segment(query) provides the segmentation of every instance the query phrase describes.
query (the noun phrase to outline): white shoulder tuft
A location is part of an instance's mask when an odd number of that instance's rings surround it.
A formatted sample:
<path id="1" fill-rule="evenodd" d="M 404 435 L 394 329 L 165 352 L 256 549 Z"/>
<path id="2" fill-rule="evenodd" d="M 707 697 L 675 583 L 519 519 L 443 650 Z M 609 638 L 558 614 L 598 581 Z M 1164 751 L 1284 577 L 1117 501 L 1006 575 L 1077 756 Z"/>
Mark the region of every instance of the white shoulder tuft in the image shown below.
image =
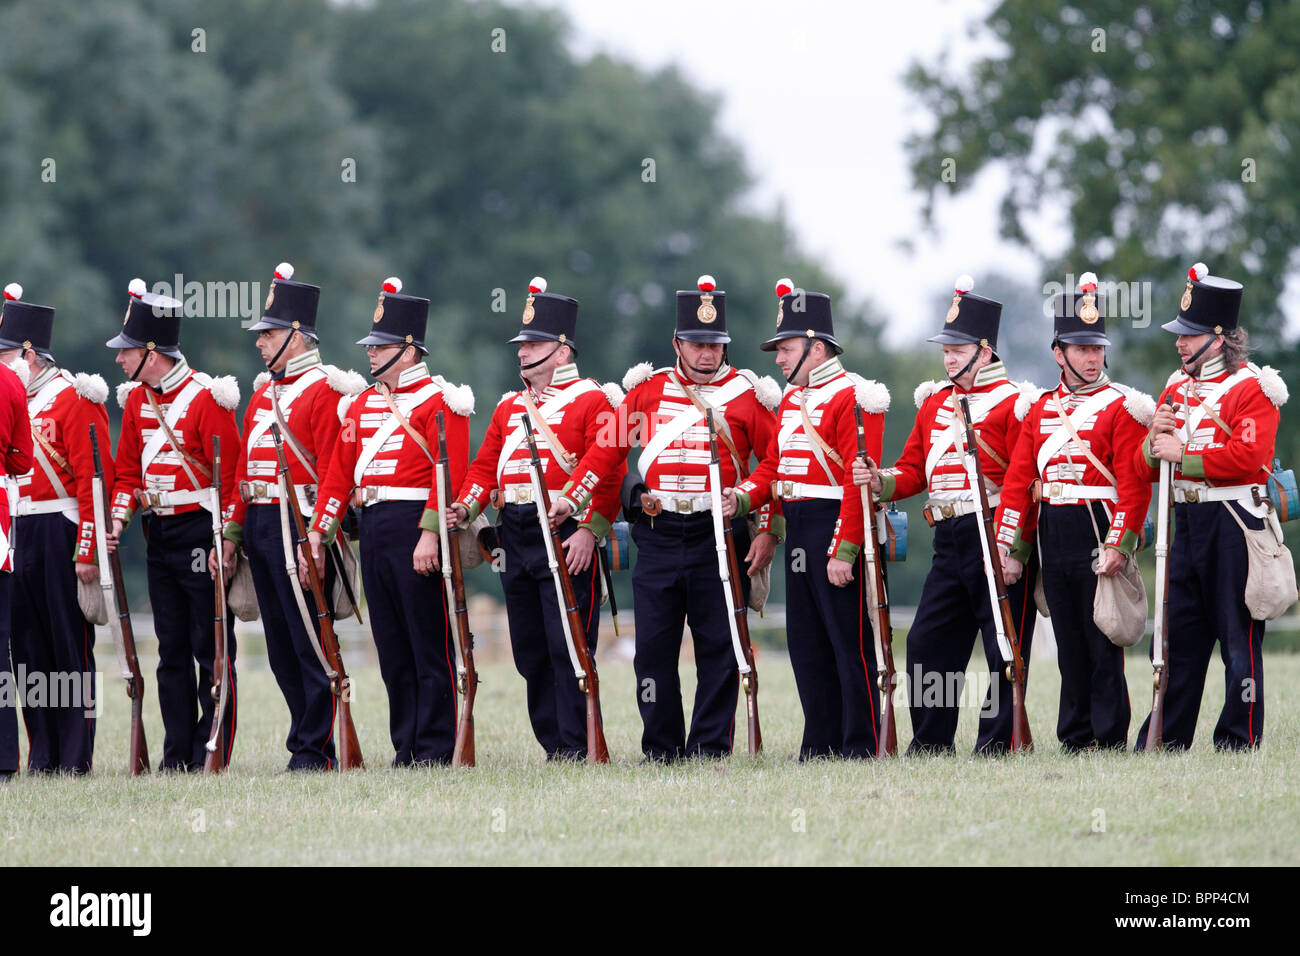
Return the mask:
<path id="1" fill-rule="evenodd" d="M 621 404 L 625 397 L 625 392 L 616 383 L 610 382 L 602 384 L 601 389 L 612 408 L 617 409 Z"/>
<path id="2" fill-rule="evenodd" d="M 229 410 L 233 410 L 238 406 L 240 396 L 238 383 L 235 376 L 225 376 L 211 377 L 207 386 L 214 399 L 220 407 Z"/>
<path id="3" fill-rule="evenodd" d="M 137 381 L 127 381 L 119 384 L 116 389 L 116 395 L 119 406 L 125 409 L 130 392 L 141 384 Z"/>
<path id="4" fill-rule="evenodd" d="M 13 360 L 8 366 L 15 374 L 26 389 L 30 381 L 30 368 L 27 363 L 23 358 L 20 357 Z"/>
<path id="5" fill-rule="evenodd" d="M 864 411 L 874 414 L 882 414 L 888 410 L 891 400 L 887 387 L 878 381 L 865 379 L 858 375 L 850 373 L 850 377 L 855 384 L 855 398 L 857 403 Z"/>
<path id="6" fill-rule="evenodd" d="M 1252 365 L 1261 389 L 1265 395 L 1275 406 L 1279 408 L 1289 400 L 1289 391 L 1286 384 L 1278 372 L 1270 366 L 1257 367 Z"/>
<path id="7" fill-rule="evenodd" d="M 354 396 L 359 394 L 366 389 L 368 384 L 366 378 L 354 370 L 344 370 L 332 365 L 325 365 L 326 381 L 330 388 L 342 395 Z"/>
<path id="8" fill-rule="evenodd" d="M 97 374 L 77 373 L 74 378 L 76 393 L 94 403 L 101 404 L 105 402 L 109 393 L 108 387 L 103 377 Z"/>
<path id="9" fill-rule="evenodd" d="M 443 396 L 445 404 L 453 413 L 467 417 L 473 414 L 475 407 L 475 397 L 469 385 L 453 385 L 447 382 L 443 388 Z"/>
<path id="10" fill-rule="evenodd" d="M 264 371 L 255 376 L 253 383 L 255 393 L 259 389 L 270 381 L 270 374 L 268 371 Z"/>
<path id="11" fill-rule="evenodd" d="M 345 422 L 350 408 L 355 400 L 359 397 L 361 393 L 353 394 L 344 393 L 338 400 L 337 407 L 337 414 L 341 424 Z M 363 392 L 368 390 L 368 388 L 361 391 Z"/>
<path id="12" fill-rule="evenodd" d="M 642 362 L 630 368 L 625 375 L 622 381 L 622 387 L 626 393 L 646 381 L 654 374 L 654 365 L 649 362 Z"/>
<path id="13" fill-rule="evenodd" d="M 932 380 L 920 383 L 914 391 L 914 400 L 915 406 L 919 409 L 923 406 L 926 400 L 952 383 L 945 381 Z"/>
<path id="14" fill-rule="evenodd" d="M 503 393 L 498 403 L 498 407 L 503 404 L 514 399 L 518 395 L 520 394 L 519 391 L 508 391 Z"/>
<path id="15" fill-rule="evenodd" d="M 1152 396 L 1135 388 L 1122 388 L 1126 395 L 1124 407 L 1136 421 L 1144 426 L 1149 426 L 1153 420 L 1155 409 L 1155 401 Z"/>
<path id="16" fill-rule="evenodd" d="M 1166 383 L 1166 387 L 1171 386 L 1177 382 L 1178 382 L 1189 377 L 1185 371 L 1180 367 L 1173 372 L 1168 378 Z"/>
<path id="17" fill-rule="evenodd" d="M 1016 400 L 1013 411 L 1017 419 L 1023 421 L 1033 404 L 1046 390 L 1040 388 L 1030 381 L 1026 380 L 1015 384 L 1020 392 Z"/>

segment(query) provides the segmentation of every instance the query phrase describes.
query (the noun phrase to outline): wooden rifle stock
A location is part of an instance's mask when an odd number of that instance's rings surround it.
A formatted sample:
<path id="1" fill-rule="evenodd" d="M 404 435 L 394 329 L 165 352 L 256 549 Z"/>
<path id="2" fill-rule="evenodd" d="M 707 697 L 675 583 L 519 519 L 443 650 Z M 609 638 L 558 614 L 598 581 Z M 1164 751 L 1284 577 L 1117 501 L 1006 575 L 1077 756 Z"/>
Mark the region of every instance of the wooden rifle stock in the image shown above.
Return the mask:
<path id="1" fill-rule="evenodd" d="M 1168 680 L 1168 659 L 1169 589 L 1170 570 L 1169 551 L 1169 525 L 1172 491 L 1172 462 L 1161 460 L 1157 498 L 1156 575 L 1157 592 L 1156 623 L 1153 633 L 1153 703 L 1148 723 L 1145 750 L 1149 752 L 1160 750 L 1163 745 L 1163 718 Z M 1172 407 L 1172 396 L 1166 395 L 1166 404 Z"/>
<path id="2" fill-rule="evenodd" d="M 893 698 L 893 693 L 897 678 L 892 649 L 892 627 L 888 597 L 879 542 L 875 526 L 875 504 L 869 483 L 860 487 L 864 524 L 864 553 L 871 566 L 867 571 L 873 583 L 875 603 L 875 628 L 879 653 L 877 682 L 881 697 L 881 718 L 877 749 L 877 758 L 893 756 L 897 754 L 897 729 Z M 859 457 L 865 465 L 869 460 L 866 446 L 861 407 L 855 403 L 854 410 L 857 433 Z"/>
<path id="3" fill-rule="evenodd" d="M 740 673 L 740 682 L 746 698 L 748 753 L 754 756 L 761 751 L 762 741 L 758 707 L 758 679 L 748 625 L 746 605 L 740 583 L 740 571 L 736 551 L 732 522 L 721 515 L 721 476 L 717 434 L 712 407 L 706 413 L 710 444 L 710 484 L 713 508 L 717 509 L 714 518 L 715 530 L 720 528 L 726 563 L 728 592 L 731 601 L 735 635 L 747 673 Z"/>
<path id="4" fill-rule="evenodd" d="M 364 759 L 350 711 L 351 686 L 343 662 L 329 607 L 325 600 L 324 589 L 308 542 L 307 529 L 293 482 L 278 423 L 272 423 L 271 428 L 283 485 L 296 539 L 295 545 L 303 556 L 308 572 L 309 589 L 315 604 L 321 639 L 327 661 L 338 676 L 331 680 L 330 691 L 335 698 L 338 717 L 338 734 L 337 754 L 340 770 L 364 769 Z M 290 587 L 299 587 L 298 581 L 290 581 Z"/>
<path id="5" fill-rule="evenodd" d="M 446 532 L 447 543 L 442 559 L 450 569 L 455 617 L 463 667 L 459 679 L 459 690 L 462 700 L 455 739 L 452 762 L 453 766 L 475 767 L 475 746 L 473 712 L 477 687 L 479 680 L 473 658 L 474 638 L 469 626 L 463 572 L 459 544 L 460 528 Z M 440 524 L 445 520 L 450 495 L 446 484 L 449 474 L 449 460 L 446 441 L 443 412 L 439 410 L 436 414 L 438 449 L 437 487 Z"/>
<path id="6" fill-rule="evenodd" d="M 107 502 L 107 490 L 104 486 L 104 477 L 96 427 L 93 423 L 89 427 L 94 469 L 96 524 L 100 561 L 106 561 L 111 577 L 111 587 L 117 615 L 116 630 L 120 639 L 123 659 L 129 674 L 126 678 L 126 691 L 131 703 L 129 758 L 130 774 L 134 776 L 150 772 L 150 765 L 142 715 L 144 683 L 138 660 L 132 623 L 128 606 L 119 551 L 108 551 L 104 537 L 110 530 Z"/>
<path id="7" fill-rule="evenodd" d="M 967 454 L 971 456 L 974 473 L 972 480 L 980 503 L 984 546 L 989 559 L 987 573 L 991 576 L 997 599 L 994 613 L 1000 614 L 1006 639 L 1013 659 L 1007 666 L 1007 676 L 1012 685 L 1012 751 L 1031 751 L 1033 746 L 1025 705 L 1026 667 L 1021 654 L 1018 633 L 1003 579 L 1003 567 L 982 467 L 979 460 L 978 447 L 967 400 L 964 395 L 958 398 L 966 434 Z"/>
<path id="8" fill-rule="evenodd" d="M 220 437 L 213 435 L 213 489 L 216 509 L 213 518 L 213 538 L 217 569 L 214 579 L 214 681 L 211 691 L 214 707 L 212 734 L 206 746 L 207 753 L 203 769 L 204 773 L 216 773 L 225 770 L 228 764 L 227 729 L 224 723 L 224 714 L 228 691 L 227 683 L 229 667 L 226 643 L 226 597 L 224 568 L 222 563 L 223 549 L 222 523 L 221 519 L 222 499 Z"/>
<path id="9" fill-rule="evenodd" d="M 551 526 L 549 516 L 551 504 L 544 471 L 528 414 L 522 413 L 521 418 L 529 447 L 533 472 L 539 500 L 536 504 L 544 538 L 550 538 L 549 553 L 554 562 L 554 574 L 558 582 L 573 650 L 583 673 L 580 686 L 586 697 L 587 758 L 589 763 L 605 763 L 609 761 L 609 754 L 600 713 L 598 676 L 586 641 L 585 628 L 577 608 L 577 602 L 568 570 L 562 541 L 556 528 Z"/>

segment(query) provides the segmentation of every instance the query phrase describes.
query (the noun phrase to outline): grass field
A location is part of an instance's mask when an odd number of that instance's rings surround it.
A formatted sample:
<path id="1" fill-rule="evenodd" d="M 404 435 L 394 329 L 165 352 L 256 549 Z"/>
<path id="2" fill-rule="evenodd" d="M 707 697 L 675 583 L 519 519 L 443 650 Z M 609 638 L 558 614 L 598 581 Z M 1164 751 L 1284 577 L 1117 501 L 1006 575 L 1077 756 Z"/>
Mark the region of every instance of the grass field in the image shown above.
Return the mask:
<path id="1" fill-rule="evenodd" d="M 1266 657 L 1267 744 L 1256 754 L 1216 754 L 1208 742 L 1222 692 L 1222 668 L 1212 665 L 1196 746 L 1186 754 L 1061 756 L 1054 745 L 1057 673 L 1051 661 L 1035 666 L 1030 685 L 1030 718 L 1040 749 L 1030 756 L 988 761 L 967 756 L 874 762 L 794 761 L 801 721 L 788 660 L 770 651 L 760 661 L 765 753 L 755 760 L 742 753 L 724 762 L 641 767 L 631 665 L 602 662 L 603 701 L 613 762 L 605 767 L 547 765 L 527 728 L 522 681 L 507 663 L 484 667 L 477 709 L 477 769 L 391 770 L 383 689 L 375 667 L 357 670 L 354 712 L 370 770 L 344 775 L 282 775 L 287 714 L 269 671 L 250 666 L 240 675 L 240 724 L 233 766 L 219 778 L 152 776 L 132 780 L 126 773 L 127 702 L 119 684 L 107 686 L 93 773 L 90 778 L 19 778 L 0 788 L 0 860 L 9 865 L 254 864 L 959 864 L 1294 865 L 1300 861 L 1300 719 L 1293 689 L 1300 683 L 1300 656 Z M 1133 659 L 1129 673 L 1136 727 L 1149 708 L 1149 665 Z M 163 741 L 151 673 L 146 726 L 155 764 Z M 974 709 L 962 713 L 958 742 L 965 754 L 973 741 Z M 906 712 L 899 710 L 901 745 L 911 736 Z M 743 752 L 743 714 L 737 742 Z"/>

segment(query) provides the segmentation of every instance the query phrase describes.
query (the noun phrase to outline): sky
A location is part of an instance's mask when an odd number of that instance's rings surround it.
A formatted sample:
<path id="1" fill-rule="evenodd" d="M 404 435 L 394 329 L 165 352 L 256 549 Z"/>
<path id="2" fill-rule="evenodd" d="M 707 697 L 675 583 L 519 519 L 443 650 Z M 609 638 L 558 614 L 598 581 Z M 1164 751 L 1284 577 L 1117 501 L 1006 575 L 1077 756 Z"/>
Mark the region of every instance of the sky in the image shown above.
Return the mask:
<path id="1" fill-rule="evenodd" d="M 977 29 L 993 0 L 910 0 L 906 4 L 805 0 L 797 4 L 762 0 L 546 0 L 568 14 L 576 29 L 570 47 L 579 55 L 607 52 L 652 70 L 674 63 L 699 89 L 722 96 L 720 120 L 723 130 L 742 145 L 756 185 L 746 200 L 757 211 L 769 212 L 782 205 L 802 247 L 842 280 L 851 295 L 868 299 L 888 321 L 890 344 L 914 343 L 942 323 L 933 309 L 963 272 L 976 278 L 996 272 L 1037 284 L 1038 256 L 997 236 L 997 208 L 1006 174 L 998 169 L 982 173 L 969 191 L 939 200 L 933 229 L 922 225 L 923 194 L 913 189 L 903 144 L 909 133 L 928 129 L 928 121 L 903 86 L 902 75 L 914 60 L 960 69 L 990 51 L 988 36 Z M 1060 252 L 1050 212 L 1030 228 L 1036 245 L 1044 256 Z M 814 148 L 795 150 L 778 148 L 788 130 L 797 130 Z"/>

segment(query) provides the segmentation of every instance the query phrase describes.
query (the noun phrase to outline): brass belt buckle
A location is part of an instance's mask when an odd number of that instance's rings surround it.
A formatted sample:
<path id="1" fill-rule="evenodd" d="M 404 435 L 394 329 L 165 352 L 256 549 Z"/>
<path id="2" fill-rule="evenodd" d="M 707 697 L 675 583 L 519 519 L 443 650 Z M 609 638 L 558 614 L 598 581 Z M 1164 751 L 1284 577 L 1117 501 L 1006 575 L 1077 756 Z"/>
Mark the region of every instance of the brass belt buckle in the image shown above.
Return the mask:
<path id="1" fill-rule="evenodd" d="M 264 481 L 257 481 L 252 483 L 254 496 L 258 498 L 264 498 L 268 497 L 268 484 Z"/>
<path id="2" fill-rule="evenodd" d="M 379 491 L 378 486 L 368 486 L 362 489 L 362 500 L 363 504 L 371 504 L 379 501 Z"/>
<path id="3" fill-rule="evenodd" d="M 781 483 L 782 487 L 782 497 L 790 498 L 794 497 L 794 482 L 790 481 L 785 481 Z"/>
<path id="4" fill-rule="evenodd" d="M 950 504 L 942 504 L 940 507 L 940 512 L 945 519 L 950 519 L 956 516 L 956 509 L 954 505 Z"/>
<path id="5" fill-rule="evenodd" d="M 1048 487 L 1048 499 L 1056 499 L 1061 497 L 1063 492 L 1063 484 L 1060 482 L 1051 482 Z"/>
<path id="6" fill-rule="evenodd" d="M 675 510 L 680 514 L 689 514 L 693 512 L 693 501 L 688 498 L 675 498 L 674 501 Z"/>
<path id="7" fill-rule="evenodd" d="M 1199 490 L 1195 488 L 1191 488 L 1184 491 L 1185 498 L 1188 503 L 1199 503 L 1200 499 Z"/>
<path id="8" fill-rule="evenodd" d="M 516 484 L 512 490 L 513 503 L 520 504 L 526 504 L 530 502 L 531 498 L 531 486 Z"/>

